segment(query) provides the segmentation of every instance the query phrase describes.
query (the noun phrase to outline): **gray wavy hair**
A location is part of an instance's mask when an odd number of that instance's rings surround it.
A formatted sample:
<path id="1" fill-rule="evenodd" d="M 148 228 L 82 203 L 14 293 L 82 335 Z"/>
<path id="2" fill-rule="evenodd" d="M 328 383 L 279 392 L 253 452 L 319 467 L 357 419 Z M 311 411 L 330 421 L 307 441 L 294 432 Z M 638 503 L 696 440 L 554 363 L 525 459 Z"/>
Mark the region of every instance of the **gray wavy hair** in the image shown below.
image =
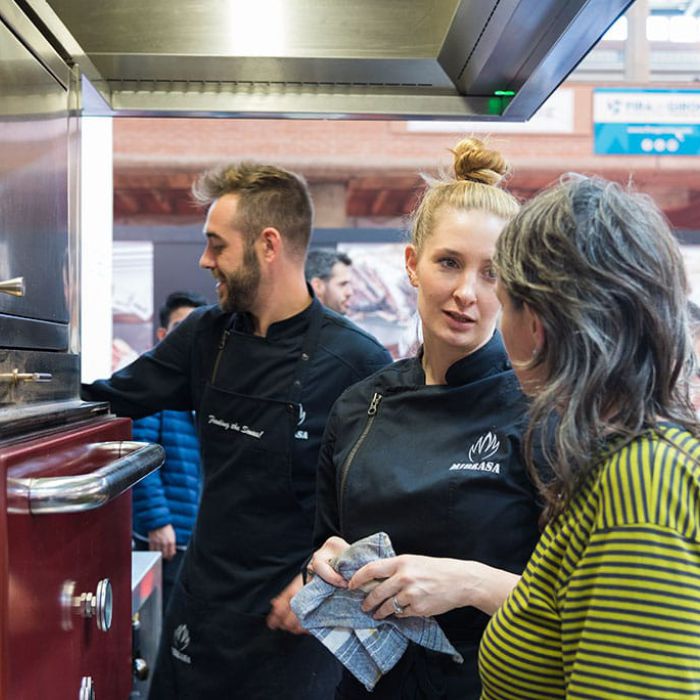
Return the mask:
<path id="1" fill-rule="evenodd" d="M 517 309 L 526 303 L 540 318 L 545 331 L 545 344 L 525 367 L 540 367 L 544 377 L 530 408 L 530 424 L 524 441 L 529 465 L 549 505 L 549 518 L 560 512 L 593 466 L 607 437 L 619 434 L 631 439 L 666 418 L 698 434 L 698 426 L 689 397 L 688 386 L 695 364 L 687 314 L 687 284 L 681 252 L 662 214 L 648 196 L 628 191 L 603 179 L 569 175 L 554 187 L 533 198 L 507 225 L 497 243 L 494 263 L 501 285 Z M 545 481 L 532 467 L 533 448 L 541 447 L 554 475 Z"/>

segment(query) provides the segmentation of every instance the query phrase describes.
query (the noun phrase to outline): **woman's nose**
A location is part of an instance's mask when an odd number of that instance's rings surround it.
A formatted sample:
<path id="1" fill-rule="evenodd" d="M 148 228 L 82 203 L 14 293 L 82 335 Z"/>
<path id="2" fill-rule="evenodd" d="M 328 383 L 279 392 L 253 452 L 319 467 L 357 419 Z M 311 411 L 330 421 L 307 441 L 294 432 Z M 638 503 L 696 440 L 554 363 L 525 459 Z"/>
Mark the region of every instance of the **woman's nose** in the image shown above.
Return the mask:
<path id="1" fill-rule="evenodd" d="M 474 274 L 465 273 L 460 279 L 453 292 L 453 296 L 460 305 L 466 305 L 474 302 L 477 298 L 476 287 L 476 278 Z"/>

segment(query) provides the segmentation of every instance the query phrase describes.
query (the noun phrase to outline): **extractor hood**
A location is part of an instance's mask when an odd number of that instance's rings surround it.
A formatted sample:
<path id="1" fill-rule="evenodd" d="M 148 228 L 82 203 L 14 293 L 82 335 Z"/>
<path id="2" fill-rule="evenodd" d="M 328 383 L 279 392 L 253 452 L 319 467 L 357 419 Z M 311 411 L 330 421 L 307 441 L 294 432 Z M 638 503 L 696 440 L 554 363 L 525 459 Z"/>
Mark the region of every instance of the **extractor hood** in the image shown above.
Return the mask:
<path id="1" fill-rule="evenodd" d="M 633 0 L 14 0 L 69 62 L 76 63 L 115 113 L 129 115 L 376 118 L 386 119 L 421 118 L 505 120 L 527 120 L 587 53 Z"/>

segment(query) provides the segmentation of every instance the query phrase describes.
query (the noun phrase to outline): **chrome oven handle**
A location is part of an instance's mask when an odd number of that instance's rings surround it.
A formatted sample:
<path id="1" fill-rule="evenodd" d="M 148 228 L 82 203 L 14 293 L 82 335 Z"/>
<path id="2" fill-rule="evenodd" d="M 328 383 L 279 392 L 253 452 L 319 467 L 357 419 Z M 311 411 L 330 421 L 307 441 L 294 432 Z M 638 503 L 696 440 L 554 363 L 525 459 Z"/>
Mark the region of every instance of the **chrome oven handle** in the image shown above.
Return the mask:
<path id="1" fill-rule="evenodd" d="M 87 474 L 59 477 L 21 478 L 7 477 L 8 513 L 50 514 L 79 512 L 99 508 L 116 498 L 164 463 L 165 452 L 161 445 L 131 441 L 114 441 L 88 445 L 88 454 L 100 458 L 115 457 L 114 461 Z"/>

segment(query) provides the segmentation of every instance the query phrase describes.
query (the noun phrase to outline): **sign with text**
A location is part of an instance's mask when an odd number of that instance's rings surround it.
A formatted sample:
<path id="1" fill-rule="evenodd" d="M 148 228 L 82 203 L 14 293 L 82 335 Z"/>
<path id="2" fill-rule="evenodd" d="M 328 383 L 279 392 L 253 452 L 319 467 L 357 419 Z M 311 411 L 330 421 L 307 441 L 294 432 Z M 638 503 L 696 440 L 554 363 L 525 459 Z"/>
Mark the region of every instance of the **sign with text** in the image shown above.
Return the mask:
<path id="1" fill-rule="evenodd" d="M 599 88 L 593 94 L 594 148 L 596 154 L 621 155 L 700 155 L 700 90 L 671 90 L 661 89 L 639 90 L 633 89 Z"/>

